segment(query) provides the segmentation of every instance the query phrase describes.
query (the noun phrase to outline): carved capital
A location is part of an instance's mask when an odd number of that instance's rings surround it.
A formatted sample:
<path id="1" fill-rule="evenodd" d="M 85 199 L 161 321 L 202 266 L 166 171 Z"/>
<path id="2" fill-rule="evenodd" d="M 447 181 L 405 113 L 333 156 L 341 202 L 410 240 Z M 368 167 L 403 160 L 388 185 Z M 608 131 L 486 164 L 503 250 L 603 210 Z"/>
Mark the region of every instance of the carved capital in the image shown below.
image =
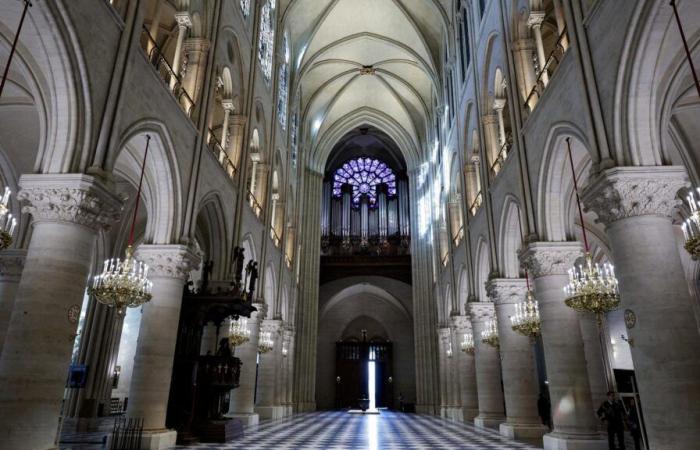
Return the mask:
<path id="1" fill-rule="evenodd" d="M 484 322 L 488 320 L 495 319 L 495 307 L 494 303 L 490 302 L 472 302 L 468 304 L 470 317 L 472 322 Z"/>
<path id="2" fill-rule="evenodd" d="M 460 335 L 467 333 L 471 333 L 472 327 L 470 317 L 465 315 L 466 316 L 453 316 L 452 319 L 453 327 L 456 333 Z"/>
<path id="3" fill-rule="evenodd" d="M 527 293 L 527 283 L 525 279 L 517 278 L 497 278 L 487 281 L 485 287 L 489 297 L 496 305 L 507 304 L 514 304 L 524 301 Z"/>
<path id="4" fill-rule="evenodd" d="M 8 249 L 0 253 L 0 282 L 19 282 L 23 270 L 26 257 L 26 250 L 20 249 Z"/>
<path id="5" fill-rule="evenodd" d="M 250 320 L 261 321 L 267 316 L 268 306 L 264 301 L 264 299 L 260 298 L 252 304 L 258 310 L 253 313 Z"/>
<path id="6" fill-rule="evenodd" d="M 439 338 L 443 345 L 447 345 L 451 338 L 451 331 L 449 327 L 438 328 L 438 334 Z"/>
<path id="7" fill-rule="evenodd" d="M 140 245 L 136 251 L 135 257 L 149 266 L 149 277 L 153 279 L 156 278 L 175 278 L 185 280 L 191 271 L 199 267 L 200 262 L 200 257 L 193 252 L 191 248 L 183 245 Z"/>
<path id="8" fill-rule="evenodd" d="M 498 111 L 502 111 L 504 108 L 506 103 L 506 99 L 502 98 L 495 98 L 493 101 L 493 106 L 494 110 Z"/>
<path id="9" fill-rule="evenodd" d="M 82 174 L 31 175 L 22 175 L 19 182 L 21 188 L 16 197 L 24 205 L 21 212 L 31 214 L 34 222 L 59 222 L 83 225 L 95 230 L 108 227 L 113 222 L 119 220 L 122 204 L 121 200 L 103 184 L 94 177 Z"/>
<path id="10" fill-rule="evenodd" d="M 670 217 L 680 202 L 677 196 L 679 190 L 688 185 L 686 170 L 680 166 L 642 166 L 640 167 L 617 167 L 606 170 L 590 183 L 583 193 L 582 198 L 586 211 L 594 211 L 598 216 L 597 221 L 607 226 L 616 221 L 626 218 L 647 215 Z"/>
<path id="11" fill-rule="evenodd" d="M 175 13 L 175 19 L 178 24 L 178 26 L 186 29 L 192 27 L 192 23 L 190 15 L 188 11 L 181 11 Z"/>
<path id="12" fill-rule="evenodd" d="M 489 125 L 498 124 L 498 116 L 495 114 L 487 114 L 482 117 L 482 123 L 485 125 Z"/>
<path id="13" fill-rule="evenodd" d="M 264 319 L 261 323 L 261 331 L 270 332 L 273 339 L 277 339 L 278 335 L 280 335 L 282 331 L 282 321 L 273 319 Z"/>
<path id="14" fill-rule="evenodd" d="M 223 99 L 222 98 L 221 103 L 223 109 L 230 112 L 234 111 L 234 103 L 232 99 Z"/>
<path id="15" fill-rule="evenodd" d="M 562 275 L 567 273 L 577 259 L 583 255 L 583 251 L 581 243 L 577 242 L 532 242 L 518 253 L 521 266 L 527 269 L 534 278 L 550 275 Z"/>
<path id="16" fill-rule="evenodd" d="M 533 28 L 536 27 L 540 27 L 546 16 L 545 11 L 530 11 L 527 23 L 529 27 Z"/>

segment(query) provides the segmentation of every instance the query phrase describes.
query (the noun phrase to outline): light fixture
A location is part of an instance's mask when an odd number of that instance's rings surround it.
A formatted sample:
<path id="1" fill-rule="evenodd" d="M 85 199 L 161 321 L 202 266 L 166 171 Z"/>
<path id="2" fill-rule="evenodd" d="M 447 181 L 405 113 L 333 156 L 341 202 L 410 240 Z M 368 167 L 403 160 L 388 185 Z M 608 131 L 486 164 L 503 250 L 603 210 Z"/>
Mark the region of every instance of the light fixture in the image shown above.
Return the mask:
<path id="1" fill-rule="evenodd" d="M 124 259 L 114 258 L 105 260 L 102 273 L 94 277 L 93 285 L 88 289 L 88 293 L 94 296 L 97 301 L 111 307 L 116 307 L 118 315 L 124 315 L 127 307 L 138 307 L 151 300 L 152 283 L 148 278 L 148 265 L 135 259 L 133 253 L 134 233 L 146 163 L 151 136 L 146 134 L 147 141 L 141 169 L 140 179 L 135 200 L 135 204 L 129 237 Z"/>
<path id="2" fill-rule="evenodd" d="M 8 206 L 11 193 L 10 188 L 5 187 L 4 193 L 0 201 L 0 251 L 1 251 L 7 248 L 12 244 L 14 231 L 16 227 L 16 220 L 10 212 L 9 214 L 9 206 Z"/>
<path id="3" fill-rule="evenodd" d="M 447 346 L 446 352 L 446 356 L 449 358 L 452 358 L 453 354 L 452 345 L 452 343 L 448 341 Z"/>
<path id="4" fill-rule="evenodd" d="M 515 315 L 510 317 L 512 329 L 522 335 L 534 339 L 540 334 L 541 328 L 541 322 L 539 312 L 538 302 L 535 300 L 533 292 L 530 290 L 528 282 L 528 289 L 525 301 L 515 304 Z"/>
<path id="5" fill-rule="evenodd" d="M 492 347 L 497 348 L 499 347 L 499 339 L 497 326 L 497 322 L 494 318 L 486 322 L 486 327 L 481 333 L 481 337 L 482 343 L 488 344 Z"/>
<path id="6" fill-rule="evenodd" d="M 241 317 L 235 319 L 231 319 L 229 327 L 229 337 L 228 335 L 230 346 L 237 347 L 250 340 L 250 330 L 248 329 L 247 318 Z"/>
<path id="7" fill-rule="evenodd" d="M 463 336 L 463 340 L 461 343 L 461 351 L 468 354 L 473 355 L 475 350 L 474 342 L 472 333 L 470 331 L 469 333 L 465 333 Z"/>
<path id="8" fill-rule="evenodd" d="M 283 342 L 281 352 L 283 357 L 287 357 L 288 353 L 287 343 L 285 342 Z"/>
<path id="9" fill-rule="evenodd" d="M 272 335 L 270 331 L 261 331 L 260 334 L 260 338 L 258 344 L 258 351 L 261 355 L 269 352 L 273 349 L 274 343 L 272 339 Z"/>
<path id="10" fill-rule="evenodd" d="M 587 238 L 578 190 L 571 149 L 570 138 L 566 138 L 568 154 L 572 172 L 573 181 L 585 250 L 585 263 L 569 269 L 569 283 L 564 289 L 567 296 L 566 305 L 579 312 L 591 312 L 595 314 L 599 324 L 601 323 L 603 314 L 617 308 L 620 302 L 620 298 L 617 281 L 612 264 L 606 263 L 601 265 L 593 262 Z"/>
<path id="11" fill-rule="evenodd" d="M 690 209 L 690 217 L 683 223 L 682 228 L 685 240 L 684 247 L 693 258 L 696 259 L 700 257 L 700 188 L 695 188 L 698 192 L 698 199 L 691 190 L 686 198 Z"/>

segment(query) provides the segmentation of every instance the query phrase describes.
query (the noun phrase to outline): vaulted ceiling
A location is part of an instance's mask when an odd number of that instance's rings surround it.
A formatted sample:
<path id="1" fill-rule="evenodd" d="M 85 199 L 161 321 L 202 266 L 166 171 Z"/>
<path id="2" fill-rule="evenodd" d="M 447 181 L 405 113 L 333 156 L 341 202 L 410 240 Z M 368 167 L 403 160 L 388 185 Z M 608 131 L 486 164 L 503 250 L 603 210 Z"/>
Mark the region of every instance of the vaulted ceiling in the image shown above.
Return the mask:
<path id="1" fill-rule="evenodd" d="M 283 0 L 280 5 L 292 47 L 295 88 L 300 88 L 302 117 L 309 131 L 311 156 L 323 167 L 328 150 L 350 129 L 366 124 L 382 129 L 394 139 L 404 152 L 418 154 L 424 146 L 433 103 L 440 91 L 441 52 L 447 20 L 446 7 L 452 1 L 424 0 Z"/>

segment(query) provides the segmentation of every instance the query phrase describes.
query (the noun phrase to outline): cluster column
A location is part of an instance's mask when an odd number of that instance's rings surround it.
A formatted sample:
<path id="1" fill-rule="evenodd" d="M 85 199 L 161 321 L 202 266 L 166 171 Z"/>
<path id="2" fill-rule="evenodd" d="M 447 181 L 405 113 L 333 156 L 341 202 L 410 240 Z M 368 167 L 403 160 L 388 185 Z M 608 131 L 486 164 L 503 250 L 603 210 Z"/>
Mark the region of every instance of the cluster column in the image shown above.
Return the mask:
<path id="1" fill-rule="evenodd" d="M 685 169 L 679 166 L 619 167 L 607 170 L 591 182 L 583 197 L 586 207 L 596 212 L 601 222 L 605 224 L 618 279 L 625 319 L 646 428 L 650 448 L 694 448 L 700 440 L 700 362 L 698 355 L 700 337 L 678 248 L 678 244 L 671 218 L 678 201 L 676 195 L 680 188 L 687 185 Z"/>
<path id="2" fill-rule="evenodd" d="M 519 255 L 521 264 L 525 266 L 533 277 L 541 318 L 541 331 L 547 370 L 548 384 L 552 408 L 553 424 L 553 431 L 543 437 L 544 449 L 607 449 L 607 444 L 597 432 L 598 422 L 592 402 L 583 341 L 579 324 L 578 313 L 564 304 L 564 288 L 568 282 L 567 272 L 582 254 L 581 244 L 577 242 L 535 242 L 529 244 Z"/>
<path id="3" fill-rule="evenodd" d="M 151 301 L 143 305 L 141 321 L 134 360 L 134 364 L 130 388 L 127 415 L 132 418 L 142 418 L 144 431 L 142 439 L 142 448 L 155 449 L 167 448 L 175 445 L 176 431 L 166 429 L 165 425 L 170 387 L 184 283 L 189 273 L 199 265 L 199 258 L 189 247 L 181 245 L 142 245 L 137 248 L 135 257 L 149 265 L 149 277 L 153 284 Z"/>
<path id="4" fill-rule="evenodd" d="M 36 449 L 55 448 L 63 395 L 81 307 L 85 293 L 97 232 L 119 217 L 120 200 L 94 177 L 80 174 L 61 174 L 57 175 L 23 175 L 19 183 L 22 188 L 17 198 L 25 204 L 23 211 L 33 217 L 33 227 L 21 279 L 17 287 L 14 306 L 7 329 L 0 365 L 0 439 L 3 449 Z"/>
<path id="5" fill-rule="evenodd" d="M 501 366 L 499 350 L 481 341 L 481 332 L 485 330 L 488 321 L 495 319 L 495 305 L 490 302 L 472 302 L 468 304 L 472 326 L 475 348 L 475 356 L 476 378 L 478 395 L 479 415 L 473 420 L 476 426 L 482 428 L 497 428 L 505 419 L 504 398 L 502 387 Z"/>
<path id="6" fill-rule="evenodd" d="M 533 342 L 528 338 L 512 330 L 510 317 L 515 315 L 516 304 L 525 300 L 527 292 L 526 279 L 491 279 L 486 286 L 489 297 L 494 300 L 498 325 L 502 371 L 506 409 L 507 415 L 506 422 L 500 424 L 500 433 L 512 439 L 531 438 L 540 438 L 546 431 L 542 425 L 538 414 L 537 403 L 539 391 L 534 357 Z"/>
<path id="7" fill-rule="evenodd" d="M 253 303 L 257 309 L 248 320 L 248 328 L 250 332 L 250 340 L 235 349 L 235 356 L 241 360 L 242 364 L 240 374 L 239 387 L 231 391 L 228 416 L 241 420 L 245 426 L 254 425 L 259 422 L 259 416 L 255 411 L 255 399 L 259 333 L 262 318 L 266 315 L 266 306 L 263 302 Z"/>

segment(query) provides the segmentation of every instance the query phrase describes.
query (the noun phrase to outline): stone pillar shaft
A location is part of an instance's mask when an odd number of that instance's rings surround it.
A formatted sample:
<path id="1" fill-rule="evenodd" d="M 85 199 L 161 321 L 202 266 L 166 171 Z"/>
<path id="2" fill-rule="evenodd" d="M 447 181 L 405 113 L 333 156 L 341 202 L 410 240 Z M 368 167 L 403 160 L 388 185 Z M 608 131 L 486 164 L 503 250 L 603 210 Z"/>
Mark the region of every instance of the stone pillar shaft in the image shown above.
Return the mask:
<path id="1" fill-rule="evenodd" d="M 545 356 L 553 420 L 553 432 L 544 436 L 545 449 L 564 448 L 576 444 L 578 448 L 605 448 L 597 432 L 598 424 L 591 398 L 584 348 L 577 312 L 565 305 L 563 288 L 568 282 L 567 271 L 582 254 L 580 242 L 539 242 L 530 244 L 520 255 L 520 259 L 534 279 L 534 288 L 539 304 L 542 339 Z"/>
<path id="2" fill-rule="evenodd" d="M 143 306 L 130 389 L 127 413 L 129 417 L 143 419 L 144 435 L 142 443 L 146 448 L 163 448 L 175 443 L 176 432 L 165 430 L 165 424 L 177 335 L 184 283 L 188 275 L 200 262 L 188 247 L 180 245 L 140 245 L 136 252 L 136 257 L 150 266 L 149 277 L 153 284 L 151 300 Z"/>
<path id="3" fill-rule="evenodd" d="M 512 329 L 510 317 L 516 313 L 516 304 L 525 300 L 527 293 L 526 279 L 493 279 L 488 282 L 487 290 L 495 305 L 498 327 L 504 392 L 507 416 L 506 422 L 500 425 L 501 434 L 510 438 L 540 438 L 545 432 L 538 414 L 537 403 L 539 390 L 537 380 L 533 348 L 534 344 L 529 338 L 519 334 Z"/>
<path id="4" fill-rule="evenodd" d="M 0 253 L 0 355 L 4 345 L 5 336 L 9 327 L 10 319 L 14 306 L 16 293 L 19 286 L 20 279 L 26 256 L 26 250 L 12 249 L 8 249 Z"/>
<path id="5" fill-rule="evenodd" d="M 677 166 L 654 166 L 650 167 L 618 167 L 607 170 L 590 184 L 583 197 L 584 205 L 598 214 L 599 220 L 605 224 L 611 247 L 621 294 L 621 308 L 625 311 L 632 356 L 650 448 L 681 449 L 696 447 L 700 439 L 700 359 L 698 355 L 700 340 L 692 306 L 692 301 L 685 278 L 671 219 L 677 202 L 676 195 L 679 189 L 687 184 L 685 168 Z"/>
<path id="6" fill-rule="evenodd" d="M 254 425 L 258 423 L 259 417 L 255 410 L 256 379 L 259 337 L 261 317 L 265 317 L 265 306 L 262 302 L 253 304 L 259 310 L 253 313 L 248 321 L 248 328 L 250 331 L 250 340 L 235 349 L 235 356 L 239 358 L 242 363 L 240 377 L 239 387 L 231 391 L 230 402 L 228 416 L 241 420 L 246 425 Z"/>
<path id="7" fill-rule="evenodd" d="M 473 422 L 474 418 L 478 415 L 478 399 L 474 356 L 461 351 L 461 344 L 465 334 L 472 334 L 472 327 L 468 316 L 456 316 L 452 318 L 455 325 L 455 341 L 457 344 L 453 358 L 457 359 L 457 371 L 459 379 L 459 401 L 461 406 L 462 414 L 461 421 L 468 422 Z"/>
<path id="8" fill-rule="evenodd" d="M 501 366 L 499 350 L 481 341 L 481 332 L 486 329 L 487 321 L 495 318 L 494 304 L 490 302 L 472 302 L 468 303 L 474 336 L 476 376 L 478 394 L 479 414 L 475 419 L 475 424 L 479 427 L 487 427 L 492 428 L 497 427 L 505 420 L 504 401 L 501 373 Z"/>
<path id="9" fill-rule="evenodd" d="M 118 217 L 119 200 L 92 177 L 78 174 L 58 175 L 24 175 L 20 180 L 21 189 L 17 198 L 27 204 L 22 211 L 32 215 L 34 221 L 23 272 L 17 290 L 0 364 L 0 441 L 5 449 L 36 449 L 55 448 L 63 395 L 82 302 L 84 297 L 97 230 Z"/>

